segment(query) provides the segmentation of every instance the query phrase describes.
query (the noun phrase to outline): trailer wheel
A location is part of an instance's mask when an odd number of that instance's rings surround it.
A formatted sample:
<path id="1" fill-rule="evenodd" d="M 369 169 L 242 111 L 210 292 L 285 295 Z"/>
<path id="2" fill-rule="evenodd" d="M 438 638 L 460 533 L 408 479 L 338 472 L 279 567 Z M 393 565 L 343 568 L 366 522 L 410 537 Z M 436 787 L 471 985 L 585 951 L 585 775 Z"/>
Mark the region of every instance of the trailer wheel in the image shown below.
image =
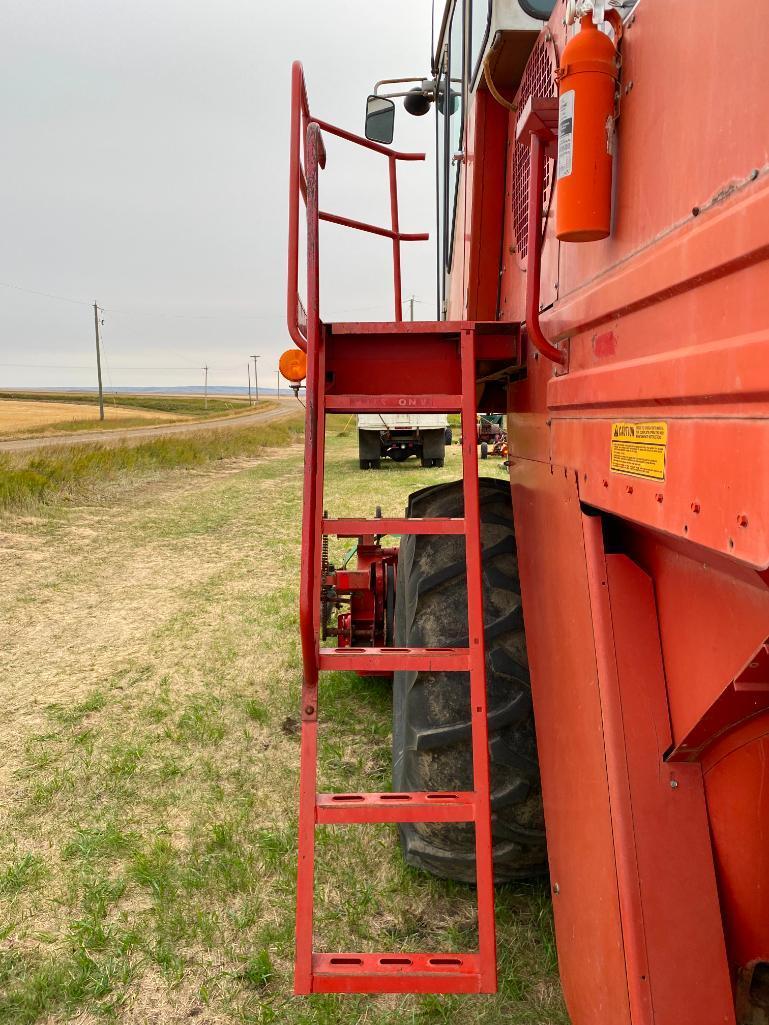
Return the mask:
<path id="1" fill-rule="evenodd" d="M 480 450 L 480 455 L 481 459 L 488 459 L 489 445 L 485 441 L 481 443 Z"/>
<path id="2" fill-rule="evenodd" d="M 509 485 L 505 480 L 480 479 L 483 558 L 483 583 L 489 712 L 495 878 L 497 882 L 541 875 L 546 865 L 545 836 Z M 395 791 L 473 790 L 468 673 L 400 671 L 394 674 L 393 782 Z M 395 646 L 466 646 L 468 641 L 464 536 L 409 535 L 403 538 L 398 558 Z M 408 823 L 399 826 L 405 862 L 440 877 L 469 882 L 475 881 L 474 829 L 470 824 Z M 408 514 L 421 517 L 455 517 L 464 515 L 461 481 L 422 489 L 409 497 Z"/>

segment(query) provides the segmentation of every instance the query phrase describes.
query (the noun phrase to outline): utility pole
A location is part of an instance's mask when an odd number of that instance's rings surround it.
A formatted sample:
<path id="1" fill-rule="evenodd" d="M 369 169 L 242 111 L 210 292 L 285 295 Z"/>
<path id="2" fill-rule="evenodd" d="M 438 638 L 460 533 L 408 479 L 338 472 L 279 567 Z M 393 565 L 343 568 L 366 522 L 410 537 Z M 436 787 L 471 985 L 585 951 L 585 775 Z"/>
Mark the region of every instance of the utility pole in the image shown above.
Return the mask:
<path id="1" fill-rule="evenodd" d="M 208 364 L 204 368 L 205 375 L 204 382 L 204 407 L 206 411 L 208 408 Z"/>
<path id="2" fill-rule="evenodd" d="M 248 390 L 249 406 L 253 405 L 252 404 L 251 391 L 251 380 L 250 367 L 250 363 L 247 363 L 248 379 Z"/>
<path id="3" fill-rule="evenodd" d="M 258 384 L 257 363 L 257 359 L 261 357 L 258 355 L 251 355 L 254 362 L 254 379 L 255 401 L 258 406 L 259 398 Z"/>
<path id="4" fill-rule="evenodd" d="M 104 413 L 103 393 L 100 352 L 99 319 L 99 311 L 97 303 L 95 301 L 93 305 L 94 313 L 95 335 L 98 384 L 99 400 L 99 418 L 102 422 L 105 418 Z"/>
<path id="5" fill-rule="evenodd" d="M 410 305 L 410 319 L 413 323 L 414 319 L 414 306 L 415 298 L 413 295 L 407 300 Z"/>
<path id="6" fill-rule="evenodd" d="M 280 372 L 278 369 L 277 376 L 277 396 L 279 399 L 280 395 Z"/>

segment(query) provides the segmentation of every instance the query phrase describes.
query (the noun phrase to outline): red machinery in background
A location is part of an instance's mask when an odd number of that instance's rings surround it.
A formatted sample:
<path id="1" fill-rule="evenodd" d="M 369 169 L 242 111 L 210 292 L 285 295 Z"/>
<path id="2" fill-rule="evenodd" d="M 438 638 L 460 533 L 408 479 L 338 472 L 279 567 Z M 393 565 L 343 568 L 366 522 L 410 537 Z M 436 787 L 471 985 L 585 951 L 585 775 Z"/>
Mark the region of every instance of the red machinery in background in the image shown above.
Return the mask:
<path id="1" fill-rule="evenodd" d="M 492 867 L 500 879 L 518 856 L 501 844 L 490 800 L 502 772 L 496 759 L 499 689 L 489 615 L 503 613 L 481 570 L 491 526 L 483 508 L 500 497 L 479 491 L 474 427 L 477 410 L 507 409 L 510 483 L 561 980 L 573 1025 L 766 1025 L 769 1018 L 769 132 L 766 18 L 739 23 L 736 6 L 710 0 L 609 2 L 520 0 L 520 4 L 453 0 L 446 5 L 433 63 L 433 101 L 439 136 L 439 279 L 443 321 L 401 324 L 399 243 L 421 237 L 400 232 L 394 176 L 398 160 L 417 159 L 311 118 L 299 67 L 294 69 L 288 319 L 292 337 L 307 354 L 307 420 L 301 621 L 304 674 L 297 944 L 297 991 L 480 992 L 495 988 Z M 481 947 L 468 955 L 317 954 L 312 952 L 312 838 L 317 822 L 474 823 Z M 416 687 L 430 674 L 466 674 L 473 785 L 443 792 L 402 788 L 390 794 L 315 795 L 318 673 L 343 668 L 394 673 Z M 403 519 L 339 521 L 322 515 L 325 413 L 405 408 L 462 412 L 464 484 L 450 501 L 418 493 Z M 319 314 L 318 221 L 374 232 L 392 241 L 396 303 L 393 324 L 325 324 Z M 429 534 L 434 559 L 465 535 L 468 618 L 462 643 L 411 646 L 398 612 L 404 594 L 417 594 L 409 552 Z M 392 226 L 371 226 L 319 210 L 318 171 L 324 164 L 323 131 L 379 152 L 389 161 Z M 360 537 L 356 570 L 331 570 L 323 560 L 323 535 Z M 299 197 L 307 198 L 307 314 L 297 299 Z M 331 608 L 339 615 L 335 648 L 319 647 Z M 389 533 L 403 536 L 400 554 L 378 542 Z"/>

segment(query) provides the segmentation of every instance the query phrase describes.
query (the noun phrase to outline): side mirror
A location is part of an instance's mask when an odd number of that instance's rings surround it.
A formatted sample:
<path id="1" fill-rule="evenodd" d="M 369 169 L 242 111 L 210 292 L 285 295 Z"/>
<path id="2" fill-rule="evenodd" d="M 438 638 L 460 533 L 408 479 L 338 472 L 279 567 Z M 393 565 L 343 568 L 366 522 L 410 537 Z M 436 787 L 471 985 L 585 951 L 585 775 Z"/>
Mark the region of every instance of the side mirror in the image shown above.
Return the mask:
<path id="1" fill-rule="evenodd" d="M 387 145 L 392 144 L 394 133 L 395 105 L 392 100 L 374 95 L 369 95 L 367 100 L 365 126 L 365 136 L 368 140 Z"/>

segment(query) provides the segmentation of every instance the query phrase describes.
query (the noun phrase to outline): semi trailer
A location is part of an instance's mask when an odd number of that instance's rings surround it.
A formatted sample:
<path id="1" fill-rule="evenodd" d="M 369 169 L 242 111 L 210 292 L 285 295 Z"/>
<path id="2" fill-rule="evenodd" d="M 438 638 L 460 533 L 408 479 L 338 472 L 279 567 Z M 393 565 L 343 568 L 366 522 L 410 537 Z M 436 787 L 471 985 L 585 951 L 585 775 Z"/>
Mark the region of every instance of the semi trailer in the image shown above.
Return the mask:
<path id="1" fill-rule="evenodd" d="M 287 322 L 294 344 L 282 365 L 292 380 L 307 380 L 300 623 L 303 662 L 295 985 L 297 992 L 491 993 L 496 987 L 494 883 L 549 872 L 562 988 L 573 1025 L 767 1025 L 769 1014 L 769 111 L 769 23 L 758 7 L 713 0 L 450 0 L 443 9 L 428 67 L 405 81 L 376 84 L 368 99 L 364 136 L 324 120 L 311 108 L 300 63 L 292 71 Z M 412 866 L 477 886 L 478 948 L 460 952 L 319 952 L 313 948 L 314 834 L 319 823 L 398 823 L 405 858 Z M 406 411 L 461 414 L 463 479 L 416 490 L 403 517 L 340 517 L 324 510 L 324 420 L 329 413 L 397 414 Z M 393 675 L 393 789 L 384 793 L 318 794 L 316 760 L 325 672 L 342 669 Z M 437 141 L 437 319 L 401 321 L 400 251 L 429 236 L 400 228 L 397 174 L 425 156 L 392 148 L 395 100 L 402 97 L 408 113 L 425 116 Z M 330 323 L 321 316 L 319 222 L 375 234 L 393 249 L 393 320 L 375 323 Z M 385 225 L 359 221 L 323 206 L 327 137 L 377 153 L 389 175 L 391 220 Z M 476 415 L 506 410 L 509 480 L 478 478 Z M 324 556 L 329 535 L 354 539 L 358 562 L 336 571 Z M 299 268 L 299 216 L 306 216 L 307 264 Z M 335 619 L 335 645 L 321 643 Z"/>
<path id="2" fill-rule="evenodd" d="M 385 414 L 379 413 L 358 415 L 357 420 L 359 451 L 359 464 L 361 469 L 377 469 L 382 458 L 389 458 L 396 462 L 403 462 L 412 455 L 418 458 L 423 467 L 440 467 L 444 465 L 446 445 L 451 443 L 452 435 L 447 414 L 425 414 L 400 412 Z"/>

